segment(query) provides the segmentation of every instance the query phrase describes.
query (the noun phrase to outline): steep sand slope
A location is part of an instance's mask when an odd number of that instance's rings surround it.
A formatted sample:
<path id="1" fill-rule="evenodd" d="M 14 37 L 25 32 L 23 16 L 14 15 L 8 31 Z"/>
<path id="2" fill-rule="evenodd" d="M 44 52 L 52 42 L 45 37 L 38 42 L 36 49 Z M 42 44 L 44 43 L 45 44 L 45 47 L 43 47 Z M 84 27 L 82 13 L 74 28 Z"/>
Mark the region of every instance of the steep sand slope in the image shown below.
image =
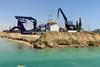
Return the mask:
<path id="1" fill-rule="evenodd" d="M 48 32 L 42 35 L 41 36 L 40 38 L 33 42 L 34 47 L 37 48 L 58 48 L 73 47 L 85 47 L 96 46 L 100 46 L 100 34 L 89 32 L 78 32 L 74 33 L 62 32 Z"/>

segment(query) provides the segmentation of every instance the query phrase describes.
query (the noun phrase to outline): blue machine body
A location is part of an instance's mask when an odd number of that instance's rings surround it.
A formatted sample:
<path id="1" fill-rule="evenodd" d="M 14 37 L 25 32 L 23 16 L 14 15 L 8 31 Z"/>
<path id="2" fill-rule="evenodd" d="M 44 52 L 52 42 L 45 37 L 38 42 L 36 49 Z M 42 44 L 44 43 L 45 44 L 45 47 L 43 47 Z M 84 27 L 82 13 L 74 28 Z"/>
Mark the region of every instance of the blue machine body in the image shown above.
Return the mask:
<path id="1" fill-rule="evenodd" d="M 14 26 L 11 30 L 10 28 L 10 32 L 13 32 L 16 28 L 20 30 L 21 34 L 30 34 L 34 31 L 36 30 L 37 22 L 37 20 L 31 17 L 18 16 L 16 16 L 14 17 L 18 20 L 17 25 L 18 26 Z M 31 21 L 33 24 L 33 28 L 30 30 L 26 30 L 24 26 L 24 23 L 27 23 L 27 20 Z"/>

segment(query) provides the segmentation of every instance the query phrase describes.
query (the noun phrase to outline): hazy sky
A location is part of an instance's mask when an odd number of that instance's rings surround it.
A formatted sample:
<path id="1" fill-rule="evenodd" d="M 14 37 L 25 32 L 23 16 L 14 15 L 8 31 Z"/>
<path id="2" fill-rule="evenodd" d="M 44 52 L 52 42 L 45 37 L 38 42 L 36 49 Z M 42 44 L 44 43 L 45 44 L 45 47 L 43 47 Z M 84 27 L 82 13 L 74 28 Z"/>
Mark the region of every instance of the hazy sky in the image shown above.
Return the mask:
<path id="1" fill-rule="evenodd" d="M 68 20 L 72 20 L 75 21 L 80 17 L 82 17 L 83 27 L 86 29 L 93 29 L 100 28 L 100 0 L 0 0 L 0 27 L 4 27 L 9 28 L 9 26 L 14 26 L 12 25 L 16 24 L 17 21 L 14 16 L 16 15 L 27 16 L 31 16 L 35 18 L 36 18 L 39 24 L 46 23 L 48 19 L 48 18 L 50 14 L 52 18 L 56 20 L 57 18 L 56 16 L 57 10 L 59 7 L 62 8 L 62 9 L 68 18 Z M 62 16 L 60 14 L 62 22 L 60 22 L 61 25 L 64 24 Z"/>

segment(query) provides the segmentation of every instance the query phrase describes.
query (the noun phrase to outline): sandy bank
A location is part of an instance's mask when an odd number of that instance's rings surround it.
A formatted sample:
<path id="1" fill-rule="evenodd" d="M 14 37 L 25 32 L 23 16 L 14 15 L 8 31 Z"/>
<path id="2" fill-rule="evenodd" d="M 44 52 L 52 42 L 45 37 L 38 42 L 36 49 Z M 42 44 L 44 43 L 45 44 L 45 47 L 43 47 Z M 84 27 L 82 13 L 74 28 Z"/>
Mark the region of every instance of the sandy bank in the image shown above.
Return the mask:
<path id="1" fill-rule="evenodd" d="M 33 44 L 35 48 L 58 48 L 73 47 L 78 47 L 76 48 L 81 47 L 89 47 L 100 46 L 100 34 L 95 33 L 91 32 L 78 32 L 74 33 L 64 32 L 48 32 L 42 35 L 41 36 L 40 38 L 36 40 Z"/>
<path id="2" fill-rule="evenodd" d="M 42 36 L 38 35 L 24 35 L 17 33 L 10 33 L 0 32 L 0 37 L 9 39 L 20 43 L 24 44 L 24 46 L 32 47 L 37 48 L 66 48 L 73 47 L 77 48 L 82 47 L 93 47 L 97 46 L 96 47 L 100 46 L 100 34 L 95 33 L 91 32 L 78 32 L 74 33 L 64 32 L 47 32 L 41 35 Z"/>
<path id="3" fill-rule="evenodd" d="M 25 46 L 29 47 L 33 47 L 32 42 L 37 40 L 40 36 L 41 35 L 23 35 L 19 33 L 12 33 L 0 32 L 0 36 L 1 38 L 5 38 L 13 41 L 21 43 Z"/>

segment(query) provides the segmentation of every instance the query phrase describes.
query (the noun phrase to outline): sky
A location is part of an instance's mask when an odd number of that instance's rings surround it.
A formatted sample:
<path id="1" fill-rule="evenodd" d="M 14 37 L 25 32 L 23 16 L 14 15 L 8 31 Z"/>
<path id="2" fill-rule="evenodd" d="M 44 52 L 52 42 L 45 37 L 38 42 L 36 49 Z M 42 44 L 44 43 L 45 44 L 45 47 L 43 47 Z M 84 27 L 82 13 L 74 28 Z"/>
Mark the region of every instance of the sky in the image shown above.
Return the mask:
<path id="1" fill-rule="evenodd" d="M 31 16 L 36 19 L 37 19 L 39 25 L 40 24 L 47 23 L 48 19 L 51 18 L 56 20 L 57 21 L 58 21 L 57 16 L 57 12 L 58 8 L 62 8 L 62 9 L 64 12 L 69 21 L 74 21 L 74 22 L 79 19 L 80 16 L 82 18 L 83 28 L 86 30 L 93 30 L 99 28 L 100 28 L 100 0 L 0 0 L 0 28 L 2 28 L 9 29 L 10 25 L 12 27 L 17 24 L 17 21 L 14 16 Z M 60 16 L 60 20 L 59 25 L 64 26 L 64 24 L 63 19 L 61 14 Z"/>

